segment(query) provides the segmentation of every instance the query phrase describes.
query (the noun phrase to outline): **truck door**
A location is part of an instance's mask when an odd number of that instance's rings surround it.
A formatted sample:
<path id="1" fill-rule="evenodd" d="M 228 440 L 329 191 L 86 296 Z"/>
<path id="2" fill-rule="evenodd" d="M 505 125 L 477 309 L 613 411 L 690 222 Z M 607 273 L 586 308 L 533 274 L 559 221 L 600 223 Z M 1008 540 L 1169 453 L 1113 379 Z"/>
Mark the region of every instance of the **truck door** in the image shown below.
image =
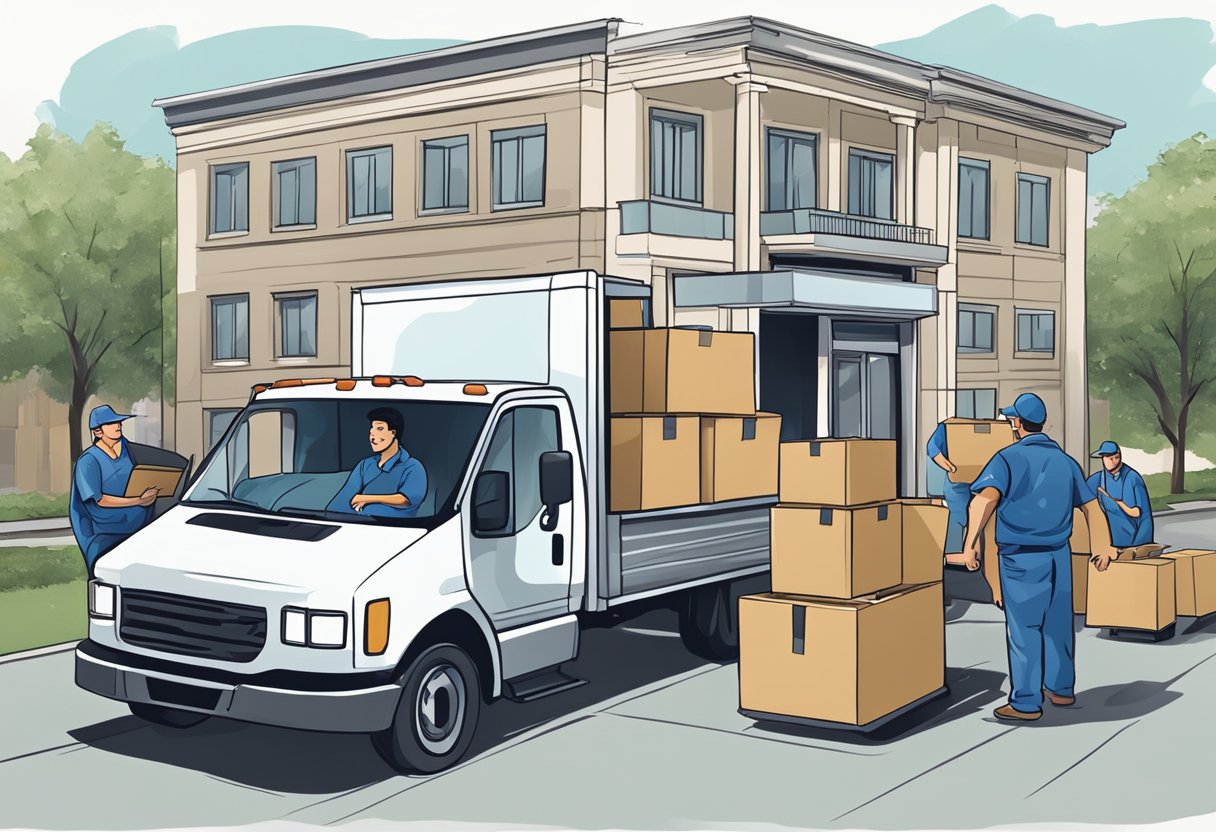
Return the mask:
<path id="1" fill-rule="evenodd" d="M 565 401 L 559 400 L 522 403 L 501 411 L 489 443 L 478 465 L 465 518 L 470 554 L 470 580 L 472 592 L 499 631 L 567 614 L 572 571 L 571 541 L 576 507 L 584 504 L 582 476 L 574 474 L 573 500 L 559 507 L 555 521 L 542 507 L 540 473 L 542 454 L 565 450 L 575 455 L 574 471 L 579 471 L 574 430 Z M 485 518 L 495 514 L 494 528 L 486 527 Z M 484 510 L 492 499 L 494 506 L 491 511 Z"/>

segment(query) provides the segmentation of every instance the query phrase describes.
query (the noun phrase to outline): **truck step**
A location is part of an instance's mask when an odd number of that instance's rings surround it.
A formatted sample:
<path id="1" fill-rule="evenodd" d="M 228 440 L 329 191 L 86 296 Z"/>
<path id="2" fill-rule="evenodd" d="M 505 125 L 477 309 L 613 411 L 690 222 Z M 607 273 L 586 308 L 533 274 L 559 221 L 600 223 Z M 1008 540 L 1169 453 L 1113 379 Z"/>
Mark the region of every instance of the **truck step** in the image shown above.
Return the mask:
<path id="1" fill-rule="evenodd" d="M 586 685 L 586 680 L 569 676 L 556 669 L 547 669 L 510 680 L 505 681 L 506 692 L 505 697 L 515 702 L 528 702 Z"/>

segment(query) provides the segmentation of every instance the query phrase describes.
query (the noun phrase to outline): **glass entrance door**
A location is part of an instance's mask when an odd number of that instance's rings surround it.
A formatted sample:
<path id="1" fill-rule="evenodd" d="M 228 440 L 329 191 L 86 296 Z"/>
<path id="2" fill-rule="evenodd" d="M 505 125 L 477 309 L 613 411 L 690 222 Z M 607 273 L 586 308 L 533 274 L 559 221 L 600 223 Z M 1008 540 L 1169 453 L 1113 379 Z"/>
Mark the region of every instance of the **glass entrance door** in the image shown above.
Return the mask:
<path id="1" fill-rule="evenodd" d="M 877 353 L 836 351 L 833 356 L 833 391 L 834 395 L 832 435 L 838 438 L 853 437 L 898 440 L 899 410 L 898 381 L 898 356 Z"/>

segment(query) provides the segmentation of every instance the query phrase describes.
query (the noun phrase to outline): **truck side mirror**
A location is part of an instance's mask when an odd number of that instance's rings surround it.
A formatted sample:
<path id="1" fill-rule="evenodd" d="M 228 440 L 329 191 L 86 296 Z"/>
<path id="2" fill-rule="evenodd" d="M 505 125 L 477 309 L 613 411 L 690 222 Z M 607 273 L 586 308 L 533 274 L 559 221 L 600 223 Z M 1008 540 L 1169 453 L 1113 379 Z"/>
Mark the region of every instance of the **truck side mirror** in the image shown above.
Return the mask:
<path id="1" fill-rule="evenodd" d="M 478 475 L 474 484 L 472 526 L 475 533 L 495 533 L 504 531 L 510 519 L 510 477 L 508 473 L 500 471 L 484 471 Z"/>
<path id="2" fill-rule="evenodd" d="M 573 497 L 573 460 L 570 451 L 544 452 L 539 459 L 541 500 L 544 510 L 541 521 L 541 529 L 548 532 L 556 529 L 560 505 L 571 501 Z"/>

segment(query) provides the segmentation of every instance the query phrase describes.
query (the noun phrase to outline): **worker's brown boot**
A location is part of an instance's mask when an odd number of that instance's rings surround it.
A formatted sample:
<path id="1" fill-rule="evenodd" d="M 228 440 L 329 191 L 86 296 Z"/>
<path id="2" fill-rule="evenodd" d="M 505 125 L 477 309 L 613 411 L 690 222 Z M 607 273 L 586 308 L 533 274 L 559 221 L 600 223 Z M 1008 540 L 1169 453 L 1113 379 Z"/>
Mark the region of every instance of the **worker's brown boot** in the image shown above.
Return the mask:
<path id="1" fill-rule="evenodd" d="M 1045 688 L 1043 690 L 1044 697 L 1055 706 L 1063 707 L 1072 706 L 1075 702 L 1075 696 L 1064 696 L 1058 695 Z"/>
<path id="2" fill-rule="evenodd" d="M 1042 715 L 1042 711 L 1030 712 L 1024 712 L 1016 710 L 1010 705 L 1007 704 L 994 710 L 994 716 L 1001 720 L 1014 721 L 1034 721 L 1039 719 Z"/>

